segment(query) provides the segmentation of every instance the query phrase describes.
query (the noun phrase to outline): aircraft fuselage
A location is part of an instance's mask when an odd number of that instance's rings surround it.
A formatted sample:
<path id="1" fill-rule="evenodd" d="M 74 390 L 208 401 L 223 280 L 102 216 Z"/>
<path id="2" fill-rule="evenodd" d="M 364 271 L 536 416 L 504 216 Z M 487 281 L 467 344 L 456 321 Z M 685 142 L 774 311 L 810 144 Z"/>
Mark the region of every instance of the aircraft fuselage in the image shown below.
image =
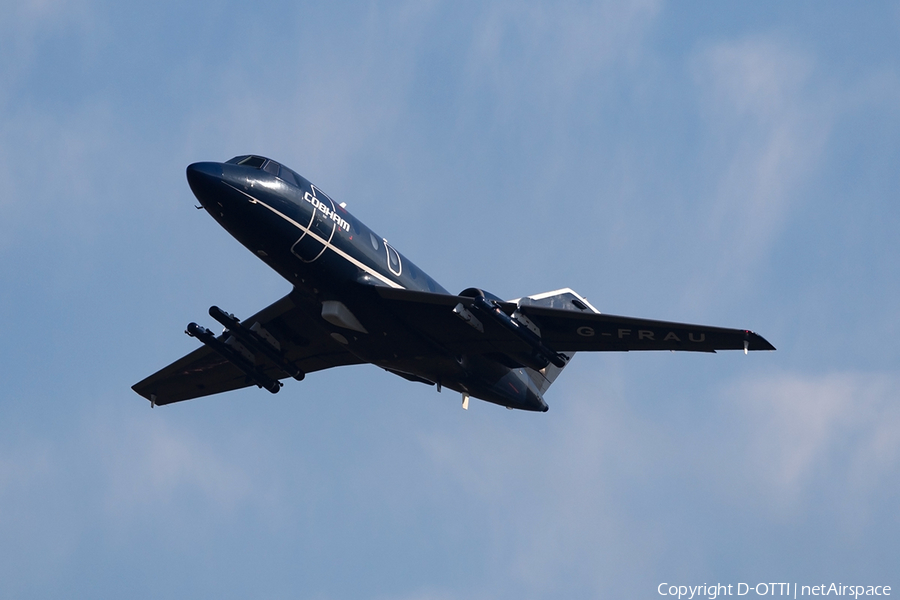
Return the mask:
<path id="1" fill-rule="evenodd" d="M 359 292 L 367 287 L 382 286 L 449 295 L 448 291 L 316 186 L 284 166 L 261 157 L 242 156 L 225 163 L 203 162 L 190 165 L 186 172 L 191 189 L 204 208 L 230 234 L 293 285 L 297 304 L 319 312 L 316 316 L 332 337 L 364 362 L 375 364 L 410 380 L 431 383 L 508 407 L 536 411 L 548 410 L 539 390 L 521 366 L 509 366 L 479 354 L 461 355 L 441 350 L 440 343 L 412 330 L 404 338 L 404 349 L 393 357 L 385 357 L 384 348 L 390 334 L 403 324 L 371 297 Z"/>

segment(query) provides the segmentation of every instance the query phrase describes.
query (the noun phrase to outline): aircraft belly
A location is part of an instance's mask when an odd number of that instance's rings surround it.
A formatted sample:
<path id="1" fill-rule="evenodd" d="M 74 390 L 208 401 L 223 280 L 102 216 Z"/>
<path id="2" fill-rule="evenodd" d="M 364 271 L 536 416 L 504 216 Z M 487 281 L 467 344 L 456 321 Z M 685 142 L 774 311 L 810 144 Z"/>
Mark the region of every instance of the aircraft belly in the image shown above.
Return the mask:
<path id="1" fill-rule="evenodd" d="M 542 412 L 548 409 L 540 394 L 521 369 L 497 369 L 492 365 L 483 371 L 476 369 L 464 369 L 454 360 L 448 360 L 436 356 L 426 360 L 406 360 L 384 361 L 374 364 L 408 380 L 429 384 L 439 384 L 444 388 L 505 407 Z"/>
<path id="2" fill-rule="evenodd" d="M 308 295 L 302 306 L 310 313 L 322 311 L 322 299 L 331 295 L 342 298 L 341 302 L 365 332 L 356 327 L 335 325 L 339 320 L 328 321 L 319 314 L 314 318 L 337 339 L 343 341 L 347 350 L 364 362 L 368 362 L 409 379 L 437 384 L 449 389 L 467 393 L 474 397 L 504 406 L 540 411 L 547 410 L 539 393 L 522 373 L 522 369 L 512 369 L 482 355 L 498 349 L 487 341 L 479 350 L 463 343 L 446 345 L 444 340 L 432 339 L 425 329 L 417 328 L 383 305 L 379 296 L 371 293 L 368 287 L 354 284 L 355 289 L 331 290 L 317 294 L 305 288 L 295 290 L 295 296 L 304 292 Z M 294 303 L 301 304 L 300 298 L 296 298 Z"/>

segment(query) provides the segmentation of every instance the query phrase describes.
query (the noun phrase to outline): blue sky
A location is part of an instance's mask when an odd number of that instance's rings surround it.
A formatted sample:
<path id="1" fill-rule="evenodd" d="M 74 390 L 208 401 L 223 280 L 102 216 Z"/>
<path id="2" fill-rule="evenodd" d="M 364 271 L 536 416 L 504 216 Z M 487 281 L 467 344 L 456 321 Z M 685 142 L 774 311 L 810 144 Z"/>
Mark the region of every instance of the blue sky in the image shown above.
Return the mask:
<path id="1" fill-rule="evenodd" d="M 782 3 L 552 2 L 124 3 L 28 0 L 0 3 L 0 301 L 5 318 L 0 376 L 0 596 L 14 598 L 231 598 L 390 599 L 658 597 L 657 585 L 783 581 L 898 586 L 900 474 L 900 242 L 900 11 L 895 3 Z M 779 348 L 773 353 L 579 355 L 546 396 L 551 411 L 532 415 L 477 402 L 462 412 L 458 397 L 363 366 L 317 373 L 273 396 L 256 388 L 153 410 L 129 386 L 197 346 L 181 330 L 215 304 L 245 316 L 287 293 L 289 286 L 198 210 L 183 175 L 186 164 L 254 152 L 277 158 L 317 184 L 453 292 L 476 285 L 508 298 L 570 286 L 604 312 L 754 329 Z"/>

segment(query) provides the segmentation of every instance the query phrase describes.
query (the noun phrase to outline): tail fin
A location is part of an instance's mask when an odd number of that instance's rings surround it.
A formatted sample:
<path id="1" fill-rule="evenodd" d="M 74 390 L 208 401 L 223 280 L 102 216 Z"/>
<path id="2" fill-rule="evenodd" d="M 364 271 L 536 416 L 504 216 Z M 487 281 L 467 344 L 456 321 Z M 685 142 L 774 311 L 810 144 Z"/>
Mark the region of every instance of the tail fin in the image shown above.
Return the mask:
<path id="1" fill-rule="evenodd" d="M 557 290 L 534 295 L 510 301 L 516 303 L 520 306 L 538 306 L 573 311 L 581 313 L 587 310 L 600 314 L 598 310 L 591 305 L 587 300 L 569 288 Z M 525 368 L 527 374 L 543 395 L 565 367 L 557 367 L 551 363 L 540 370 Z M 576 352 L 566 352 L 562 353 L 567 357 L 566 364 L 570 362 Z"/>

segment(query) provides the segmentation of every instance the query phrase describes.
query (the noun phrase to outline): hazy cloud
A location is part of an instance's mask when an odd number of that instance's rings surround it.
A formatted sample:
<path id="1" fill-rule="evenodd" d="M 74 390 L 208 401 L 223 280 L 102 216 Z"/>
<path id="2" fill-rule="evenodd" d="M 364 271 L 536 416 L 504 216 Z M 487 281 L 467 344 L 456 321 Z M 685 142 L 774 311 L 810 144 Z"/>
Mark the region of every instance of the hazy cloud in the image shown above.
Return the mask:
<path id="1" fill-rule="evenodd" d="M 869 4 L 808 15 L 795 5 L 744 20 L 727 8 L 656 2 L 454 4 L 437 2 L 118 7 L 57 1 L 4 2 L 0 27 L 0 236 L 7 329 L 0 439 L 0 593 L 12 597 L 370 597 L 394 599 L 652 596 L 657 574 L 771 577 L 889 574 L 897 530 L 900 418 L 889 336 L 897 228 L 896 128 L 900 118 L 895 36 L 869 39 L 882 10 Z M 688 321 L 712 304 L 745 316 L 780 348 L 775 354 L 741 357 L 633 353 L 580 357 L 548 393 L 549 414 L 522 414 L 475 401 L 464 413 L 457 397 L 398 380 L 372 367 L 337 368 L 290 384 L 274 399 L 255 389 L 152 411 L 127 386 L 196 345 L 179 331 L 214 302 L 247 316 L 290 288 L 192 204 L 183 169 L 190 161 L 222 159 L 255 151 L 283 161 L 320 184 L 378 232 L 419 242 L 396 245 L 454 290 L 480 284 L 508 297 L 569 284 L 609 311 Z M 813 237 L 829 252 L 808 251 L 788 228 L 814 212 L 826 223 Z M 821 255 L 847 260 L 844 272 L 866 265 L 852 282 L 864 311 L 837 291 L 848 286 Z M 851 186 L 863 179 L 852 205 L 831 184 Z M 826 174 L 851 158 L 862 167 Z M 754 301 L 732 302 L 752 286 Z M 856 145 L 837 147 L 850 130 Z M 827 360 L 809 349 L 831 346 Z"/>
<path id="2" fill-rule="evenodd" d="M 116 513 L 136 511 L 161 510 L 190 496 L 198 496 L 201 503 L 216 511 L 230 512 L 265 488 L 264 482 L 259 481 L 241 465 L 235 463 L 233 455 L 223 455 L 188 432 L 178 430 L 162 421 L 150 423 L 127 423 L 113 432 L 109 430 L 99 431 L 91 437 L 99 441 L 97 451 L 106 465 L 107 488 L 106 501 L 108 509 Z"/>
<path id="3" fill-rule="evenodd" d="M 868 499 L 873 493 L 883 492 L 887 482 L 894 480 L 900 468 L 900 382 L 892 373 L 831 373 L 822 375 L 784 374 L 774 377 L 744 381 L 727 394 L 733 409 L 740 420 L 741 439 L 746 441 L 744 455 L 745 467 L 734 483 L 744 494 L 780 511 L 803 512 L 821 501 L 814 495 L 821 494 L 835 503 L 829 508 L 850 524 L 864 514 Z"/>
<path id="4" fill-rule="evenodd" d="M 719 249 L 716 269 L 719 277 L 743 279 L 770 249 L 791 210 L 803 200 L 803 186 L 817 169 L 838 109 L 826 83 L 814 75 L 818 66 L 813 56 L 775 38 L 754 38 L 722 42 L 701 49 L 693 60 L 693 69 L 708 130 L 703 151 L 707 169 L 716 183 L 706 202 L 704 219 L 712 240 Z"/>
<path id="5" fill-rule="evenodd" d="M 516 119 L 522 106 L 557 112 L 563 110 L 577 90 L 598 74 L 598 70 L 618 62 L 628 64 L 643 50 L 644 34 L 662 5 L 657 0 L 637 0 L 628 2 L 600 2 L 584 4 L 550 5 L 539 2 L 515 3 L 493 3 L 474 27 L 473 39 L 468 55 L 468 76 L 481 94 L 487 90 L 495 103 L 495 118 L 503 121 Z"/>

